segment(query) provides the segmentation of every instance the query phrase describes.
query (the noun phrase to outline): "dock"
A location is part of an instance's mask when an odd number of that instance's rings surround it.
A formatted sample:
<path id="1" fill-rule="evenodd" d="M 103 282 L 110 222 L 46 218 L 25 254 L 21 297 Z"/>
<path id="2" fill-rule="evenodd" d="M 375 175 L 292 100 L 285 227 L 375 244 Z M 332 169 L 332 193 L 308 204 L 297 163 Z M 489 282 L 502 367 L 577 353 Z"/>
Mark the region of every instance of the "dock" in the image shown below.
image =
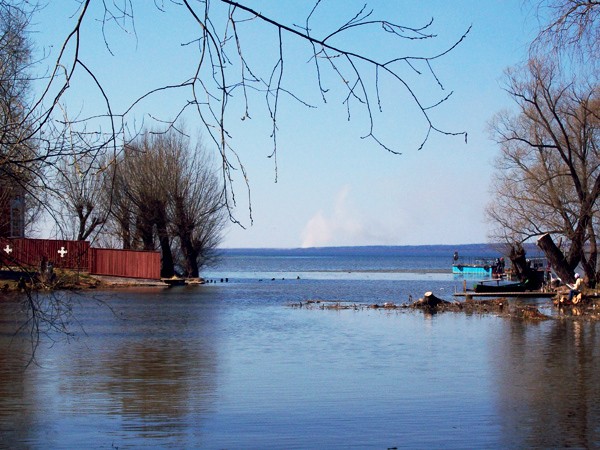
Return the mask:
<path id="1" fill-rule="evenodd" d="M 452 296 L 473 297 L 515 297 L 538 298 L 550 298 L 555 296 L 557 294 L 554 292 L 533 291 L 513 292 L 483 292 L 479 293 L 472 291 L 455 292 Z"/>

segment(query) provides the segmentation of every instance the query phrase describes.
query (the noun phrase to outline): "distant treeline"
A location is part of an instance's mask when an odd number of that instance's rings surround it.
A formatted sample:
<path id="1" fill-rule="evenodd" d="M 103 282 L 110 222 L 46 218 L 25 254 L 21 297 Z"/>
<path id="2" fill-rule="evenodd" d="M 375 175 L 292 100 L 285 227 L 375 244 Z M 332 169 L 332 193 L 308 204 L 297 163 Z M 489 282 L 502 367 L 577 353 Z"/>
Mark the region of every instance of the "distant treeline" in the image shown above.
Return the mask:
<path id="1" fill-rule="evenodd" d="M 352 246 L 330 247 L 294 248 L 249 248 L 219 249 L 219 253 L 223 255 L 268 256 L 304 257 L 351 256 L 421 256 L 444 257 L 452 258 L 454 252 L 458 252 L 460 257 L 473 257 L 492 258 L 503 256 L 500 245 L 481 243 L 479 244 L 440 245 L 381 246 Z M 543 256 L 541 252 L 534 244 L 526 244 L 525 248 L 528 256 L 533 257 Z"/>
<path id="2" fill-rule="evenodd" d="M 220 249 L 219 251 L 222 255 L 291 256 L 390 256 L 396 255 L 401 256 L 430 256 L 451 258 L 456 250 L 460 256 L 477 257 L 496 257 L 501 255 L 497 246 L 490 244 L 463 244 L 461 245 L 422 245 L 400 246 L 355 246 L 333 247 L 293 248 L 252 248 Z"/>

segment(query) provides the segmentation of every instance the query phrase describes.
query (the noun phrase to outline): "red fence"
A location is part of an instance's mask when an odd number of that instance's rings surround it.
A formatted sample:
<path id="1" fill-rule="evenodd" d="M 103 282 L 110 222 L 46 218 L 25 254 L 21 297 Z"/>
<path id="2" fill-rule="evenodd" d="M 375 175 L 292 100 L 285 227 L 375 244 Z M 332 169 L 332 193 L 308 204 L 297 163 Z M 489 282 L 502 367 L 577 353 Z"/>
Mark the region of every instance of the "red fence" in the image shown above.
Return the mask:
<path id="1" fill-rule="evenodd" d="M 43 260 L 52 264 L 56 268 L 85 271 L 92 274 L 136 278 L 160 279 L 160 253 L 152 251 L 136 251 L 128 250 L 91 248 L 89 242 L 84 241 L 53 240 L 10 238 L 0 238 L 0 264 L 25 266 L 39 270 Z"/>
<path id="2" fill-rule="evenodd" d="M 12 263 L 39 268 L 43 259 L 52 264 L 57 268 L 80 270 L 89 270 L 89 262 L 90 246 L 89 242 L 83 241 L 54 240 L 36 239 L 24 239 L 18 238 L 12 239 L 0 238 L 0 250 L 2 253 L 2 260 Z"/>
<path id="3" fill-rule="evenodd" d="M 92 248 L 90 270 L 92 274 L 115 276 L 137 278 L 160 279 L 160 252 L 110 249 L 102 249 Z"/>

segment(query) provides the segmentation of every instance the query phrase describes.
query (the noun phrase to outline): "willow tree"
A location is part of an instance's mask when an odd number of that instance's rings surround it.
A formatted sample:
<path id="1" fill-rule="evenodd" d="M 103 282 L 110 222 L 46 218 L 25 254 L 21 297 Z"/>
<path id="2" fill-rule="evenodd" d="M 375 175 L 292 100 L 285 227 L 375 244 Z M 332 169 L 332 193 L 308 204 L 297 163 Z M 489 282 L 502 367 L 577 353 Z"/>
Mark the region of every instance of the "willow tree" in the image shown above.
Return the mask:
<path id="1" fill-rule="evenodd" d="M 157 241 L 161 251 L 161 277 L 170 277 L 174 275 L 174 262 L 171 247 L 172 238 L 169 233 L 169 197 L 168 186 L 172 172 L 168 149 L 161 145 L 157 145 L 158 135 L 144 133 L 140 138 L 129 145 L 116 162 L 120 180 L 119 187 L 135 210 L 127 212 L 135 217 L 135 232 L 136 240 L 142 243 L 144 250 L 154 250 Z M 108 190 L 112 189 L 112 185 L 107 185 Z"/>
<path id="2" fill-rule="evenodd" d="M 106 178 L 105 197 L 113 194 L 110 224 L 105 233 L 112 229 L 122 239 L 124 248 L 152 250 L 158 247 L 162 253 L 161 276 L 169 277 L 175 274 L 175 263 L 179 261 L 186 277 L 198 277 L 200 268 L 210 262 L 221 239 L 221 234 L 227 218 L 223 189 L 213 163 L 206 150 L 200 145 L 194 145 L 188 137 L 174 129 L 166 133 L 145 132 L 129 145 L 115 162 L 114 169 Z"/>
<path id="3" fill-rule="evenodd" d="M 213 161 L 202 146 L 191 146 L 189 139 L 179 134 L 170 133 L 164 140 L 168 142 L 174 165 L 170 182 L 169 196 L 171 205 L 171 219 L 172 233 L 178 239 L 184 275 L 188 277 L 198 277 L 200 269 L 212 262 L 216 255 L 216 250 L 222 239 L 222 232 L 226 222 L 226 204 L 221 184 L 215 171 Z"/>
<path id="4" fill-rule="evenodd" d="M 493 135 L 502 150 L 498 159 L 493 199 L 487 210 L 489 218 L 495 225 L 492 238 L 519 243 L 535 238 L 559 276 L 566 282 L 573 281 L 574 270 L 580 263 L 591 283 L 600 280 L 598 269 L 598 242 L 600 219 L 598 208 L 600 193 L 600 85 L 593 80 L 580 80 L 574 75 L 567 81 L 551 60 L 531 60 L 524 68 L 508 72 L 508 91 L 517 106 L 517 114 L 504 113 L 497 115 L 492 125 Z"/>
<path id="5" fill-rule="evenodd" d="M 550 54 L 554 57 L 562 58 L 567 57 L 583 65 L 579 69 L 591 66 L 591 70 L 598 70 L 598 55 L 600 51 L 600 2 L 593 0 L 532 0 L 537 6 L 538 16 L 544 24 L 531 46 L 532 53 L 538 55 L 546 55 Z"/>

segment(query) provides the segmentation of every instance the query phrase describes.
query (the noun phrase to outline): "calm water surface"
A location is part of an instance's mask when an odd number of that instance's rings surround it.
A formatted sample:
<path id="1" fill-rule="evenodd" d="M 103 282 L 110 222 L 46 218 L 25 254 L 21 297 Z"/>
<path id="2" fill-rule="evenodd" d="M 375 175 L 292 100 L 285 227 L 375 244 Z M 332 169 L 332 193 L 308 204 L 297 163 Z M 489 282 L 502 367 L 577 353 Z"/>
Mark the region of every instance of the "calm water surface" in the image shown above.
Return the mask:
<path id="1" fill-rule="evenodd" d="M 41 342 L 36 354 L 36 363 L 23 371 L 23 355 L 31 350 L 27 338 L 13 335 L 16 303 L 4 298 L 0 305 L 0 448 L 135 448 L 144 447 L 197 448 L 459 448 L 596 447 L 600 445 L 600 333 L 595 324 L 564 321 L 525 323 L 489 316 L 446 314 L 427 316 L 417 312 L 366 310 L 337 311 L 289 307 L 291 303 L 312 299 L 366 302 L 404 301 L 430 290 L 448 298 L 462 281 L 436 269 L 412 271 L 397 267 L 374 269 L 307 265 L 298 280 L 295 271 L 263 261 L 260 270 L 233 271 L 238 261 L 230 261 L 213 270 L 212 276 L 230 280 L 193 288 L 143 289 L 86 293 L 73 297 L 76 339 Z M 356 269 L 371 276 L 356 276 Z"/>

